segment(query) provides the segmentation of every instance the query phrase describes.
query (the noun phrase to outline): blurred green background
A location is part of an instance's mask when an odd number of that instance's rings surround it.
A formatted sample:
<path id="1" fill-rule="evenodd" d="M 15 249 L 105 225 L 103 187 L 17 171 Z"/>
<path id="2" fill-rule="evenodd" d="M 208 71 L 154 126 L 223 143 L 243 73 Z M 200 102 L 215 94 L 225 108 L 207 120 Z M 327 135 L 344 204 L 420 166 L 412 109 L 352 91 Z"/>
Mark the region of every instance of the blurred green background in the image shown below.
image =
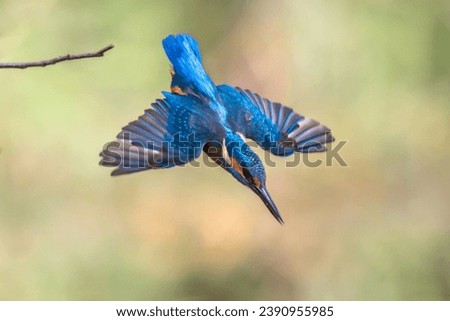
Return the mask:
<path id="1" fill-rule="evenodd" d="M 450 139 L 450 5 L 448 1 L 324 1 L 24 1 L 4 0 L 0 2 L 0 61 L 28 61 L 96 50 L 111 43 L 117 46 L 104 57 L 24 70 L 0 69 L 0 300 L 183 300 L 187 299 L 246 300 L 394 300 L 450 300 L 450 181 L 449 154 L 446 144 Z M 280 101 L 332 128 L 338 141 L 349 141 L 340 152 L 349 167 L 333 166 L 286 168 L 286 159 L 277 159 L 277 168 L 268 168 L 268 187 L 287 224 L 278 225 L 259 199 L 220 169 L 203 166 L 146 172 L 112 179 L 108 169 L 98 166 L 98 154 L 104 143 L 113 139 L 121 127 L 138 116 L 170 86 L 169 64 L 160 45 L 163 36 L 186 31 L 199 40 L 206 68 L 216 83 L 228 83 L 249 88 L 274 101 Z"/>

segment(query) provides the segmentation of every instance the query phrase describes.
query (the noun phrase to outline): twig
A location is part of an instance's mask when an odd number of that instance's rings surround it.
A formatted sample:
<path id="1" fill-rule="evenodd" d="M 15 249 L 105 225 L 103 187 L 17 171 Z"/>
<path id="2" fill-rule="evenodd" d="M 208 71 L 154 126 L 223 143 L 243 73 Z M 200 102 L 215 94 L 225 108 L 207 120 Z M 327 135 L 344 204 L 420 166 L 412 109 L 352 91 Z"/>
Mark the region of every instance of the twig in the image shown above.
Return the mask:
<path id="1" fill-rule="evenodd" d="M 0 68 L 16 68 L 23 69 L 31 67 L 43 67 L 65 61 L 81 59 L 99 57 L 103 57 L 104 53 L 114 48 L 114 45 L 110 45 L 95 52 L 92 52 L 72 55 L 72 54 L 61 56 L 46 60 L 31 62 L 8 62 L 4 63 L 0 62 Z"/>

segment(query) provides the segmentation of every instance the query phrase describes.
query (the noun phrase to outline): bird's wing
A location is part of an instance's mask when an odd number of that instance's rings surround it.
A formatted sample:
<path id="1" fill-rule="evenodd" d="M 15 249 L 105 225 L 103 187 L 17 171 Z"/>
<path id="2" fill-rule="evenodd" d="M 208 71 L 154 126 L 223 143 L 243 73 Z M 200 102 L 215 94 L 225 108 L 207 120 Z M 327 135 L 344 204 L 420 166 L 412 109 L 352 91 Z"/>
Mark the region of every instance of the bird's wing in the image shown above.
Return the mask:
<path id="1" fill-rule="evenodd" d="M 334 141 L 330 129 L 313 119 L 305 117 L 295 112 L 292 108 L 285 106 L 280 103 L 270 101 L 251 91 L 246 89 L 236 88 L 226 85 L 218 86 L 222 101 L 228 111 L 228 121 L 235 131 L 240 132 L 248 138 L 253 140 L 264 149 L 278 156 L 288 156 L 296 152 L 309 153 L 326 151 L 325 143 Z"/>
<path id="2" fill-rule="evenodd" d="M 178 165 L 186 164 L 200 155 L 204 144 L 209 138 L 211 131 L 211 124 L 201 112 L 202 108 L 194 97 L 164 93 L 166 99 L 159 99 L 151 104 L 152 108 L 145 110 L 145 113 L 136 120 L 126 125 L 118 135 L 116 140 L 106 144 L 100 154 L 102 158 L 100 162 L 101 166 L 116 167 L 111 175 L 115 176 L 132 173 L 144 170 L 158 168 L 168 168 Z"/>

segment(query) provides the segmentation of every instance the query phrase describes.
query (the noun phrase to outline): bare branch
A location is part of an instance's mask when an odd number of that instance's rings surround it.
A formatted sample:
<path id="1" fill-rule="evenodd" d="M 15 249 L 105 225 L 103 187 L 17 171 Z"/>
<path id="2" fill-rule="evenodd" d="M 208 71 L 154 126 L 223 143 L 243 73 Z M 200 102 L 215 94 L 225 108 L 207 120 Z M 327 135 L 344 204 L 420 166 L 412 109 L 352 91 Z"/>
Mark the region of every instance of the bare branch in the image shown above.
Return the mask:
<path id="1" fill-rule="evenodd" d="M 61 56 L 46 60 L 31 62 L 8 62 L 4 63 L 0 62 L 0 68 L 16 68 L 23 69 L 31 67 L 43 67 L 65 61 L 81 59 L 99 57 L 103 57 L 104 53 L 114 48 L 114 45 L 110 45 L 95 52 L 93 52 L 71 55 L 73 54 L 69 54 Z"/>

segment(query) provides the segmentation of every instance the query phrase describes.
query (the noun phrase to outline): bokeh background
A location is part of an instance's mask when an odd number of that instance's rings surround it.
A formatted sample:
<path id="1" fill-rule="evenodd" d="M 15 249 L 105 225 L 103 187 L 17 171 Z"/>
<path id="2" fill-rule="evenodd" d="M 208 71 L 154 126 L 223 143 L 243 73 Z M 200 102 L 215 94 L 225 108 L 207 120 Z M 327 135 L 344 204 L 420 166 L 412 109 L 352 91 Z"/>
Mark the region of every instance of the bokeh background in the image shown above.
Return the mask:
<path id="1" fill-rule="evenodd" d="M 1 0 L 0 5 L 0 61 L 27 61 L 95 50 L 112 43 L 117 46 L 104 57 L 24 70 L 0 70 L 0 300 L 234 300 L 450 300 L 450 174 L 448 149 L 450 110 L 450 3 L 446 1 L 377 1 L 373 0 L 307 1 L 25 1 Z M 220 169 L 203 166 L 144 172 L 126 177 L 110 178 L 108 169 L 98 166 L 98 154 L 104 143 L 113 139 L 121 127 L 141 114 L 170 85 L 169 64 L 160 45 L 163 36 L 186 31 L 199 40 L 206 68 L 216 83 L 228 83 L 249 88 L 274 101 L 280 101 L 332 128 L 338 141 L 348 141 L 340 153 L 349 166 L 286 167 L 286 159 L 277 159 L 277 167 L 268 168 L 268 187 L 287 224 L 278 225 L 259 199 Z"/>

